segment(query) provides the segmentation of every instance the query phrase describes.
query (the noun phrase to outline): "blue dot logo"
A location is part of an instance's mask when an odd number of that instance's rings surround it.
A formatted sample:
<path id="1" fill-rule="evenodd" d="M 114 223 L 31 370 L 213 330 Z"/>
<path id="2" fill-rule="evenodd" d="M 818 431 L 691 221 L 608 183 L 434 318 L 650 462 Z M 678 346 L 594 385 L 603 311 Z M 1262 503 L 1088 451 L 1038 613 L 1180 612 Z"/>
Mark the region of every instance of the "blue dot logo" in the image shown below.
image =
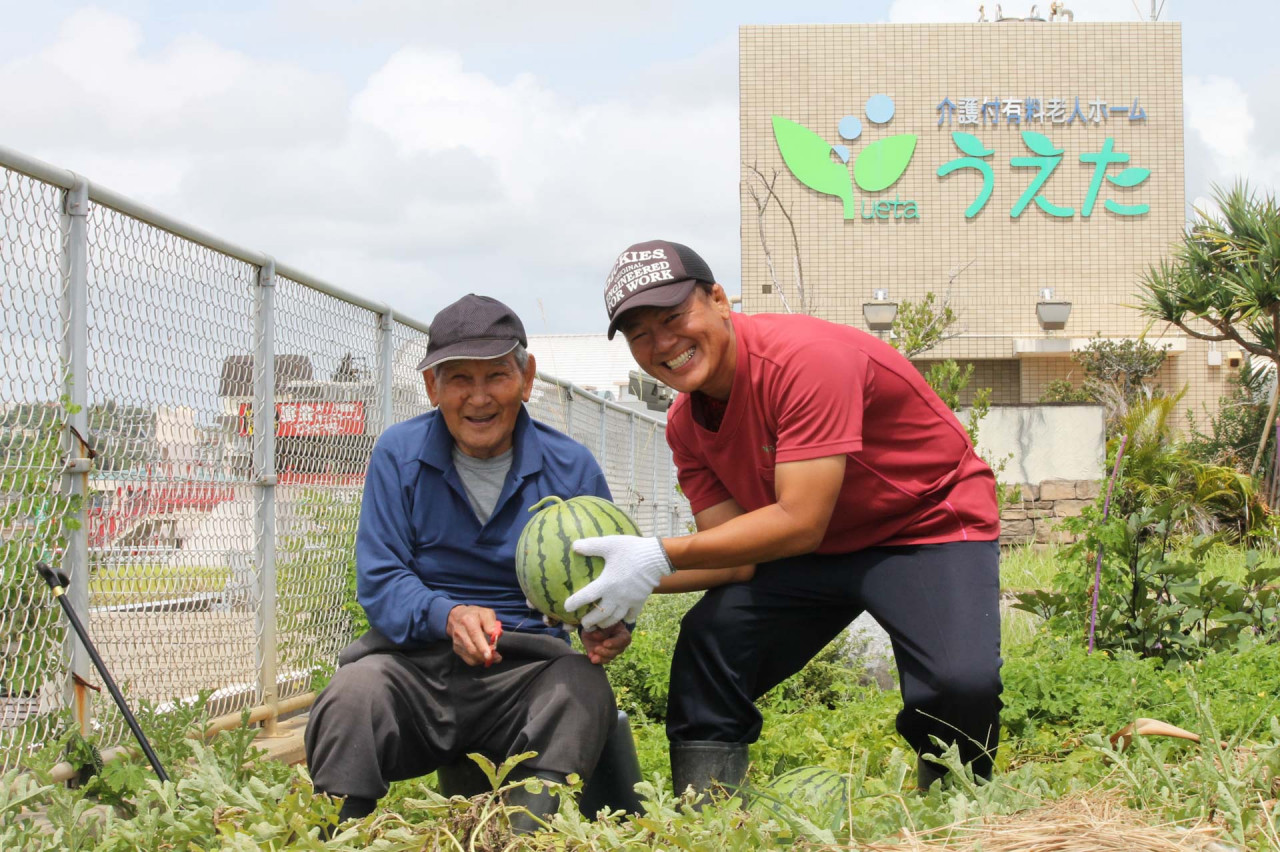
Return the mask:
<path id="1" fill-rule="evenodd" d="M 842 138 L 851 141 L 855 140 L 861 135 L 862 127 L 861 121 L 857 117 L 852 115 L 848 115 L 841 119 L 838 126 L 838 130 Z"/>
<path id="2" fill-rule="evenodd" d="M 864 149 L 863 154 L 854 164 L 854 179 L 856 184 L 865 191 L 872 192 L 883 190 L 895 183 L 905 170 L 914 150 L 916 137 L 910 134 L 901 134 L 873 142 Z M 893 119 L 896 111 L 894 100 L 886 94 L 874 94 L 867 99 L 864 110 L 867 121 L 874 125 L 885 125 Z M 847 115 L 838 122 L 838 131 L 843 139 L 853 141 L 862 135 L 863 123 L 856 115 Z M 849 149 L 843 145 L 836 145 L 831 148 L 843 163 L 848 163 L 851 156 Z"/>
<path id="3" fill-rule="evenodd" d="M 895 104 L 891 97 L 883 94 L 874 94 L 867 100 L 865 110 L 868 120 L 876 124 L 886 124 L 892 119 L 895 113 Z"/>

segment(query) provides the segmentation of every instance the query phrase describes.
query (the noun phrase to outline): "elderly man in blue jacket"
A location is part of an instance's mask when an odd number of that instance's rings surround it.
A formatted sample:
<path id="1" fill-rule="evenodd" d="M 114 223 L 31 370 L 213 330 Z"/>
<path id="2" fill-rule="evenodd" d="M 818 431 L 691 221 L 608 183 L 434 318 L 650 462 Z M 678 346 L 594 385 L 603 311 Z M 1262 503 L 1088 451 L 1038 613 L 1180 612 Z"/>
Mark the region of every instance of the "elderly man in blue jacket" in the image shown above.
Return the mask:
<path id="1" fill-rule="evenodd" d="M 631 643 L 626 625 L 582 633 L 586 655 L 573 651 L 563 628 L 548 625 L 528 606 L 514 574 L 515 547 L 532 505 L 548 495 L 611 497 L 603 472 L 585 447 L 528 415 L 524 408 L 533 387 L 535 367 L 519 317 L 493 298 L 469 295 L 441 310 L 431 324 L 426 357 L 419 366 L 435 410 L 386 429 L 374 448 L 367 475 L 356 544 L 358 595 L 372 629 L 342 653 L 339 669 L 314 706 L 305 739 L 308 761 L 316 789 L 344 798 L 343 819 L 370 814 L 391 781 L 421 776 L 477 750 L 497 760 L 522 752 L 538 753 L 521 767 L 523 773 L 562 783 L 570 773 L 590 777 L 616 717 L 614 698 L 602 667 Z M 515 789 L 510 799 L 538 818 L 555 811 L 555 795 Z M 515 830 L 532 830 L 535 824 L 522 817 Z"/>

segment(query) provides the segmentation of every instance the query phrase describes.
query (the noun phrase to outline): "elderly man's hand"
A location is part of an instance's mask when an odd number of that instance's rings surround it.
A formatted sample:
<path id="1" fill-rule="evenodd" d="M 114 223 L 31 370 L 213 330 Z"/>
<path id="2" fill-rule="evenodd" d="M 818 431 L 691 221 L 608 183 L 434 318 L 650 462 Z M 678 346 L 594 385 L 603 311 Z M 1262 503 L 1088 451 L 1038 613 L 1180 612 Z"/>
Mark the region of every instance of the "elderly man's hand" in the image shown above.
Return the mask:
<path id="1" fill-rule="evenodd" d="M 599 664 L 607 664 L 623 652 L 630 644 L 632 639 L 630 630 L 622 623 L 618 623 L 608 628 L 589 630 L 584 630 L 580 635 L 586 654 L 592 663 Z"/>
<path id="2" fill-rule="evenodd" d="M 502 661 L 491 638 L 499 634 L 500 626 L 495 611 L 489 608 L 470 605 L 457 605 L 450 610 L 446 624 L 446 633 L 452 640 L 454 652 L 469 666 L 482 665 L 487 666 Z"/>

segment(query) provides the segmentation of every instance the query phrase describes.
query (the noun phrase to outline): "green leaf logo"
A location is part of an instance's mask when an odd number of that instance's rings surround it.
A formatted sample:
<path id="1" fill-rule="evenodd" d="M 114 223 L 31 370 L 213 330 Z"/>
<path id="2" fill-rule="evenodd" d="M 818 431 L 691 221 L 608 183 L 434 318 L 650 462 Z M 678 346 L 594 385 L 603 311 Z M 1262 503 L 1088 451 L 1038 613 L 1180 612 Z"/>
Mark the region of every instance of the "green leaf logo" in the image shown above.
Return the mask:
<path id="1" fill-rule="evenodd" d="M 859 188 L 866 192 L 877 192 L 892 186 L 902 175 L 909 164 L 917 143 L 917 136 L 913 134 L 900 134 L 879 140 L 867 146 L 858 156 L 854 165 L 854 180 Z"/>
<path id="2" fill-rule="evenodd" d="M 987 149 L 977 137 L 968 133 L 956 131 L 951 133 L 955 144 L 963 153 L 976 158 L 983 158 L 994 153 L 994 149 Z"/>
<path id="3" fill-rule="evenodd" d="M 1108 181 L 1117 186 L 1124 187 L 1130 187 L 1137 186 L 1148 178 L 1151 170 L 1137 167 L 1131 167 L 1125 169 L 1118 174 L 1113 176 L 1108 176 Z"/>
<path id="4" fill-rule="evenodd" d="M 832 146 L 815 133 L 802 125 L 777 115 L 771 117 L 775 140 L 786 166 L 800 182 L 818 192 L 840 198 L 843 202 L 844 218 L 853 219 L 855 214 L 851 184 L 846 165 L 831 160 Z M 907 165 L 904 160 L 902 170 Z"/>
<path id="5" fill-rule="evenodd" d="M 1037 132 L 1031 131 L 1024 131 L 1021 135 L 1027 147 L 1037 154 L 1046 157 L 1058 156 L 1062 154 L 1063 150 L 1056 148 L 1051 140 L 1046 136 Z"/>

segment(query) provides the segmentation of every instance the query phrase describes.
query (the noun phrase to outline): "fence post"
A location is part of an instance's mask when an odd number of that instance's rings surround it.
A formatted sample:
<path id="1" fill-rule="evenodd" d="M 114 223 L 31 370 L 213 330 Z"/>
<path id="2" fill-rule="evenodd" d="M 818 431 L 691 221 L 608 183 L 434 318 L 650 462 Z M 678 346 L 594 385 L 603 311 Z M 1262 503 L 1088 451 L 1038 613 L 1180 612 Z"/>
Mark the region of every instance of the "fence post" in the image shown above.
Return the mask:
<path id="1" fill-rule="evenodd" d="M 671 480 L 672 469 L 674 465 L 674 459 L 667 460 L 667 455 L 664 451 L 662 458 L 665 462 L 664 467 L 664 480 L 662 504 L 666 506 L 667 528 L 667 536 L 675 536 L 675 521 L 678 505 L 673 492 L 673 486 Z"/>
<path id="2" fill-rule="evenodd" d="M 600 422 L 599 431 L 599 456 L 601 467 L 606 473 L 607 479 L 607 460 L 608 456 L 607 443 L 607 438 L 608 408 L 602 399 L 599 406 L 599 418 Z"/>
<path id="3" fill-rule="evenodd" d="M 380 423 L 379 434 L 385 432 L 393 422 L 394 341 L 394 317 L 392 312 L 389 310 L 379 315 L 379 385 Z"/>
<path id="4" fill-rule="evenodd" d="M 64 391 L 69 402 L 68 425 L 64 439 L 66 465 L 63 472 L 62 491 L 73 498 L 79 497 L 79 508 L 73 516 L 79 522 L 78 529 L 68 531 L 61 567 L 71 578 L 67 594 L 71 607 L 87 622 L 89 599 L 88 531 L 87 523 L 88 479 L 92 461 L 80 437 L 88 438 L 88 288 L 87 284 L 88 248 L 87 223 L 88 201 L 88 181 L 77 176 L 71 189 L 66 192 L 64 214 L 60 222 L 65 247 L 62 257 L 63 273 L 66 284 L 61 307 L 64 335 L 60 345 L 65 381 Z M 93 715 L 84 688 L 77 685 L 77 677 L 86 683 L 91 675 L 91 663 L 87 651 L 73 631 L 68 630 L 67 652 L 69 669 L 64 698 L 83 734 L 89 735 Z"/>
<path id="5" fill-rule="evenodd" d="M 564 394 L 564 398 L 565 434 L 578 441 L 578 436 L 574 435 L 573 424 L 573 415 L 572 417 L 574 397 L 572 388 L 566 385 L 557 385 Z"/>
<path id="6" fill-rule="evenodd" d="M 635 446 L 636 438 L 636 426 L 637 416 L 635 412 L 630 412 L 628 418 L 629 433 L 628 438 L 628 482 L 629 498 L 634 502 L 637 495 L 636 484 Z M 638 512 L 638 500 L 634 511 Z"/>
<path id="7" fill-rule="evenodd" d="M 253 361 L 254 392 L 253 405 L 253 441 L 255 480 L 255 559 L 258 569 L 258 597 L 255 621 L 258 642 L 255 654 L 258 671 L 261 703 L 269 708 L 269 714 L 263 723 L 265 734 L 275 735 L 278 700 L 277 678 L 276 565 L 275 487 L 276 481 L 275 442 L 275 294 L 276 276 L 274 260 L 269 256 L 259 270 L 254 303 L 254 329 L 255 351 Z"/>

